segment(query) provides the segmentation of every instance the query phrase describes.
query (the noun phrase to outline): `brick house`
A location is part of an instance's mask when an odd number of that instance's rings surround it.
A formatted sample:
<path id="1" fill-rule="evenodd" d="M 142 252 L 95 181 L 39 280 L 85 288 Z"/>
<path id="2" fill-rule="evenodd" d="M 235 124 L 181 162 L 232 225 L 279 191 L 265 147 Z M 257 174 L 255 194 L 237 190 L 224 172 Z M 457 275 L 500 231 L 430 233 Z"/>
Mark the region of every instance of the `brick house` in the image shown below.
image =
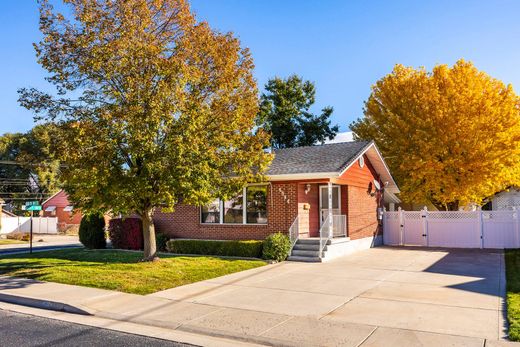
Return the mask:
<path id="1" fill-rule="evenodd" d="M 82 215 L 80 211 L 74 210 L 74 206 L 69 202 L 67 193 L 62 189 L 42 203 L 42 209 L 44 217 L 57 217 L 58 223 L 58 230 L 62 231 L 72 226 L 79 226 L 82 218 Z"/>
<path id="2" fill-rule="evenodd" d="M 267 173 L 268 182 L 246 186 L 235 198 L 228 201 L 215 200 L 207 206 L 179 205 L 173 213 L 154 212 L 154 221 L 156 230 L 173 238 L 232 240 L 262 239 L 274 232 L 289 233 L 296 244 L 293 250 L 293 260 L 309 255 L 315 260 L 316 252 L 307 251 L 326 237 L 331 250 L 331 244 L 343 244 L 340 253 L 347 253 L 354 249 L 365 248 L 382 243 L 382 230 L 378 216 L 385 202 L 385 195 L 394 198 L 399 191 L 375 143 L 358 141 L 274 150 L 274 160 Z M 322 244 L 318 250 L 321 254 L 324 248 Z"/>

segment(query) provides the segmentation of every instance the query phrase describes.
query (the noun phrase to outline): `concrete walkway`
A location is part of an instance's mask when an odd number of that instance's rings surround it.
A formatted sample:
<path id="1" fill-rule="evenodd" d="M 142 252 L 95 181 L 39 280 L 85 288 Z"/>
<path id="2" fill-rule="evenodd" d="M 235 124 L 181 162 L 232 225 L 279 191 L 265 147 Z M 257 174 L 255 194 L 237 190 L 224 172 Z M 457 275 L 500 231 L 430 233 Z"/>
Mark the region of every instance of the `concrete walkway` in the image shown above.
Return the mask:
<path id="1" fill-rule="evenodd" d="M 144 296 L 95 289 L 9 278 L 0 279 L 0 300 L 15 302 L 19 300 L 39 300 L 49 307 L 55 306 L 64 310 L 74 309 L 100 317 L 181 331 L 232 338 L 251 342 L 295 346 L 442 346 L 497 346 L 507 343 L 499 340 L 505 337 L 504 300 L 505 275 L 502 252 L 474 250 L 441 250 L 380 247 L 364 251 L 327 263 L 320 264 L 284 262 L 221 277 Z"/>

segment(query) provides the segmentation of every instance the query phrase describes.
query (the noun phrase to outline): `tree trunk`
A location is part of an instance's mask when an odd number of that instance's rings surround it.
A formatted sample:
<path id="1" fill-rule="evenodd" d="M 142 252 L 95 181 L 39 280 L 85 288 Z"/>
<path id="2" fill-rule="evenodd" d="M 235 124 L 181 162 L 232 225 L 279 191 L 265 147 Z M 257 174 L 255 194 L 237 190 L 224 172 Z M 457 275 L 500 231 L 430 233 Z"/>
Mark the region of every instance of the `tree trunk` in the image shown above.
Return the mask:
<path id="1" fill-rule="evenodd" d="M 157 259 L 156 250 L 156 245 L 155 230 L 152 217 L 152 210 L 148 210 L 143 213 L 141 217 L 142 217 L 143 232 L 144 246 L 144 257 L 143 261 L 153 261 Z"/>
<path id="2" fill-rule="evenodd" d="M 444 204 L 435 201 L 431 201 L 432 204 L 440 211 L 458 211 L 459 207 L 459 202 L 457 201 L 455 201 Z"/>

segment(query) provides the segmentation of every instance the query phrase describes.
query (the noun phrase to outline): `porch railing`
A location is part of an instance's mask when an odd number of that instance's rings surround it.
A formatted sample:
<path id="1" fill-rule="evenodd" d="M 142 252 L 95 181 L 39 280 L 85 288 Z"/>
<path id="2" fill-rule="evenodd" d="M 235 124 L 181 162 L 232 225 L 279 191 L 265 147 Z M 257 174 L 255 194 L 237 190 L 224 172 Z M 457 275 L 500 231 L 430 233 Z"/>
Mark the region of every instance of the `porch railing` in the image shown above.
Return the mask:
<path id="1" fill-rule="evenodd" d="M 347 236 L 346 229 L 347 231 L 346 224 L 346 215 L 333 215 L 333 237 L 345 237 Z"/>
<path id="2" fill-rule="evenodd" d="M 297 215 L 290 228 L 289 229 L 289 234 L 291 246 L 291 251 L 298 239 L 299 235 L 299 231 L 300 227 L 299 222 L 299 215 Z"/>
<path id="3" fill-rule="evenodd" d="M 331 219 L 328 215 L 321 227 L 319 232 L 320 236 L 320 242 L 319 255 L 321 259 L 323 256 L 323 252 L 329 241 L 330 240 L 335 237 L 346 237 L 346 215 L 333 215 Z"/>

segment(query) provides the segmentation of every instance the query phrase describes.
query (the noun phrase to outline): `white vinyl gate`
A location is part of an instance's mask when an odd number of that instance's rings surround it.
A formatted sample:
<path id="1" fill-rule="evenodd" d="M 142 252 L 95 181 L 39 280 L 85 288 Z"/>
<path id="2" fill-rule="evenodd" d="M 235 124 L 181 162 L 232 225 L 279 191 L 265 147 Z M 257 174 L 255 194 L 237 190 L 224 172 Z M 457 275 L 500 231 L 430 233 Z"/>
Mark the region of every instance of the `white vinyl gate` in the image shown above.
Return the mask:
<path id="1" fill-rule="evenodd" d="M 433 247 L 468 248 L 520 248 L 520 229 L 518 211 L 514 210 L 494 211 L 429 211 L 425 209 L 420 211 L 405 211 L 389 212 L 385 211 L 383 220 L 384 232 L 384 244 L 391 245 L 424 246 Z"/>

